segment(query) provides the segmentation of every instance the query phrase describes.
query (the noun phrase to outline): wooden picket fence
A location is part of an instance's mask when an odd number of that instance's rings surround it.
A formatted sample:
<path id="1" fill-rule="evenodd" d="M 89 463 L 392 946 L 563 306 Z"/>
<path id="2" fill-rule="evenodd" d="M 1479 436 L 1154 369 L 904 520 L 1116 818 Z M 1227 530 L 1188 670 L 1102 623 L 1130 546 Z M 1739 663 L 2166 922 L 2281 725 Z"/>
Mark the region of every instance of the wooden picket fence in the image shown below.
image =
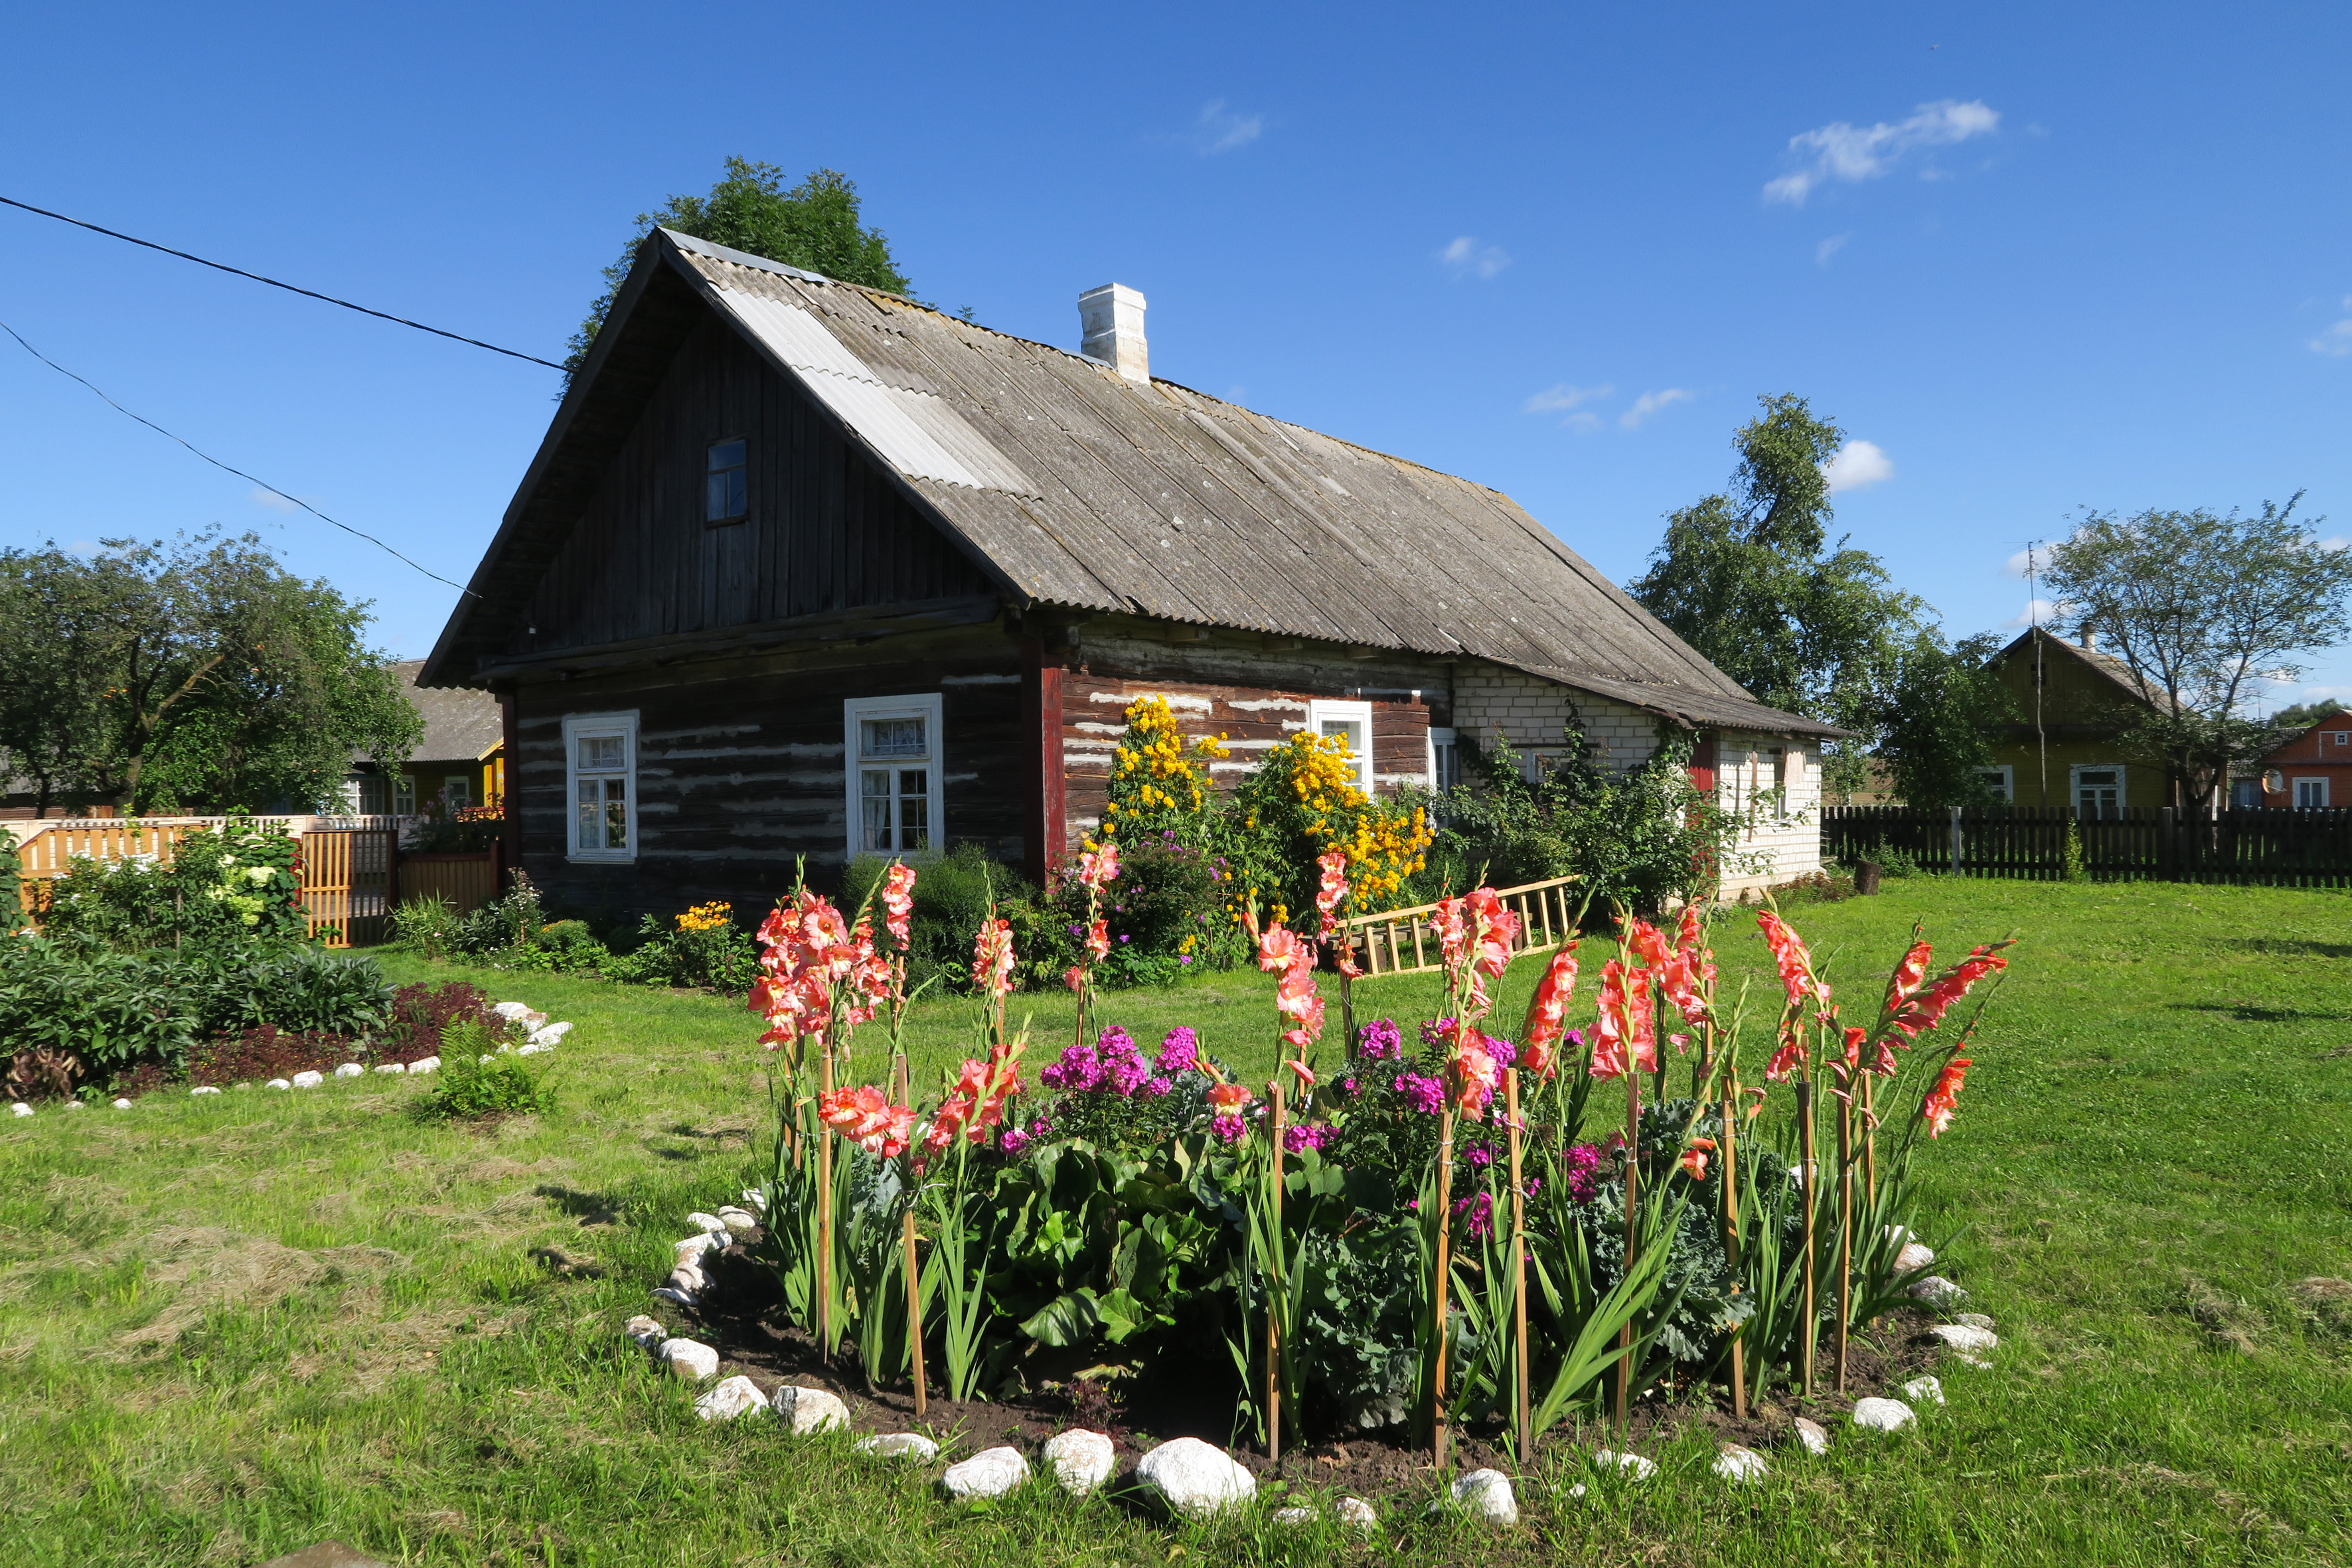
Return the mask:
<path id="1" fill-rule="evenodd" d="M 2084 874 L 2101 881 L 2145 879 L 2304 887 L 2352 886 L 2352 809 L 2231 808 L 2210 817 L 2169 807 L 2129 807 L 2103 817 L 2078 816 L 2066 807 L 2004 806 L 1926 810 L 1902 806 L 1824 807 L 1822 813 L 1822 862 L 1883 858 L 1889 850 L 1910 858 L 1927 870 L 1959 876 L 2055 880 L 2067 875 L 2067 827 L 2074 826 Z"/>
<path id="2" fill-rule="evenodd" d="M 237 819 L 253 829 L 281 828 L 301 840 L 301 895 L 308 935 L 331 947 L 370 945 L 387 939 L 397 883 L 397 822 L 392 817 L 294 816 Z M 79 859 L 108 861 L 145 858 L 169 864 L 179 840 L 190 834 L 220 827 L 231 820 L 223 816 L 17 822 L 5 825 L 16 836 L 21 861 L 19 897 L 26 915 L 37 923 L 47 905 L 47 886 Z"/>
<path id="3" fill-rule="evenodd" d="M 1442 945 L 1433 918 L 1439 905 L 1433 903 L 1350 919 L 1343 922 L 1342 940 L 1364 955 L 1360 962 L 1367 976 L 1423 973 L 1443 968 Z M 1512 951 L 1518 952 L 1554 946 L 1571 931 L 1578 912 L 1568 889 L 1580 879 L 1572 875 L 1497 890 L 1502 902 L 1519 919 L 1519 928 Z"/>

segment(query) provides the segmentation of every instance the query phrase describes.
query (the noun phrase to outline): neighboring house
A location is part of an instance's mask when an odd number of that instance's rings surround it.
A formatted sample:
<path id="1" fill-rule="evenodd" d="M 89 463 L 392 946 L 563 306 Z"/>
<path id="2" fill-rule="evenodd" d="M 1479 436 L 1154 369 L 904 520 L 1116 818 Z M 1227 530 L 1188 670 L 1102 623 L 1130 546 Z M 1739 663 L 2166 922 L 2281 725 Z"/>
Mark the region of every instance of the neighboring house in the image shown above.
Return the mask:
<path id="1" fill-rule="evenodd" d="M 969 840 L 1042 879 L 1099 824 L 1110 756 L 1132 699 L 1160 692 L 1190 730 L 1230 738 L 1221 784 L 1298 730 L 1348 736 L 1364 784 L 1381 791 L 1451 779 L 1458 739 L 1500 733 L 1523 751 L 1557 755 L 1571 703 L 1594 747 L 1620 765 L 1648 756 L 1662 728 L 1697 733 L 1704 784 L 1778 808 L 1757 847 L 1776 854 L 1770 881 L 1817 869 L 1818 742 L 1836 730 L 1759 705 L 1502 494 L 1149 377 L 1140 294 L 1112 285 L 1081 296 L 1085 356 L 993 331 L 903 300 L 659 230 L 648 237 L 420 681 L 428 688 L 474 687 L 498 694 L 514 773 L 509 851 L 550 892 L 624 912 L 723 898 L 753 910 L 790 887 L 800 857 L 822 882 L 856 854 L 920 854 Z"/>
<path id="2" fill-rule="evenodd" d="M 2137 713 L 2153 709 L 2162 695 L 2139 682 L 2124 662 L 2086 644 L 2074 644 L 2036 626 L 2013 641 L 1986 663 L 2014 700 L 2018 721 L 1999 726 L 1990 748 L 1995 764 L 1987 771 L 1988 781 L 2006 803 L 2026 806 L 2069 806 L 2089 818 L 2113 815 L 2123 807 L 2175 805 L 2173 784 L 2163 767 L 2129 752 L 2120 739 Z"/>
<path id="3" fill-rule="evenodd" d="M 2232 787 L 2232 805 L 2320 809 L 2352 806 L 2352 711 L 2338 710 L 2272 748 L 2254 766 L 2260 777 L 2242 780 Z"/>
<path id="4" fill-rule="evenodd" d="M 505 793 L 504 738 L 500 706 L 496 696 L 474 689 L 422 688 L 417 683 L 425 660 L 407 660 L 394 665 L 404 694 L 424 721 L 424 733 L 414 753 L 396 774 L 389 775 L 365 757 L 356 758 L 344 792 L 351 809 L 368 815 L 448 817 L 460 809 L 499 804 Z"/>

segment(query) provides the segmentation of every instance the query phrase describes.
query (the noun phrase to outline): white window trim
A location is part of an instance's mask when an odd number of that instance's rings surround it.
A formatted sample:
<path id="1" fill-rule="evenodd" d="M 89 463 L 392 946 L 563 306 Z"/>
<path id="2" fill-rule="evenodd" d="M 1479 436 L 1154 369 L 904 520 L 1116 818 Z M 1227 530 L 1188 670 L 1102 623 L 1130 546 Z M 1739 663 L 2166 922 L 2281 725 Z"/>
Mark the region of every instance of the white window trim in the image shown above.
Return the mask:
<path id="1" fill-rule="evenodd" d="M 2328 809 L 2330 805 L 2330 792 L 2327 775 L 2303 775 L 2290 778 L 2288 793 L 2290 801 L 2295 809 Z M 2303 805 L 2300 798 L 2302 786 L 2307 784 L 2317 784 L 2320 797 L 2316 806 L 2307 807 Z"/>
<path id="2" fill-rule="evenodd" d="M 2081 809 L 2082 774 L 2086 772 L 2112 772 L 2116 775 L 2116 807 L 2120 813 L 2128 805 L 2128 775 L 2126 764 L 2111 763 L 2073 764 L 2069 770 L 2069 806 L 2079 816 Z"/>
<path id="3" fill-rule="evenodd" d="M 1977 771 L 1982 773 L 1999 773 L 2000 782 L 1999 785 L 2003 804 L 2015 804 L 2014 764 L 1990 764 L 1979 767 Z"/>
<path id="4" fill-rule="evenodd" d="M 877 718 L 919 716 L 925 720 L 929 758 L 926 765 L 930 849 L 905 854 L 906 858 L 934 858 L 943 852 L 946 840 L 944 733 L 942 694 L 935 692 L 845 700 L 843 738 L 845 800 L 845 851 L 851 860 L 866 852 L 859 844 L 862 813 L 860 787 L 859 724 L 863 720 Z"/>
<path id="5" fill-rule="evenodd" d="M 1310 700 L 1308 706 L 1308 731 L 1319 739 L 1325 720 L 1360 722 L 1365 752 L 1356 759 L 1356 785 L 1369 796 L 1373 793 L 1375 736 L 1373 731 L 1372 705 L 1365 700 Z"/>
<path id="6" fill-rule="evenodd" d="M 562 721 L 565 773 L 563 829 L 568 862 L 629 863 L 637 859 L 640 843 L 638 711 L 565 715 Z M 622 774 L 625 782 L 625 816 L 627 845 L 624 849 L 582 849 L 578 845 L 578 738 L 584 735 L 615 735 L 625 736 L 627 763 Z"/>
<path id="7" fill-rule="evenodd" d="M 1440 745 L 1455 748 L 1456 765 L 1458 770 L 1460 757 L 1458 733 L 1455 728 L 1433 726 L 1426 731 L 1424 786 L 1433 794 L 1442 786 L 1437 763 L 1437 752 Z"/>

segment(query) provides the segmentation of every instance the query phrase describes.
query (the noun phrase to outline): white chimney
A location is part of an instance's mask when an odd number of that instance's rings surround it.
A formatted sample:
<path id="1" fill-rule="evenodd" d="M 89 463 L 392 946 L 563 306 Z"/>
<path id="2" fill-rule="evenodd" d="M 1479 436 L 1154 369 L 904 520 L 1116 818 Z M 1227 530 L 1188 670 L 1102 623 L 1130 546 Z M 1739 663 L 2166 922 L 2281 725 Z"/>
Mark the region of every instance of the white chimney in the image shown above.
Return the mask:
<path id="1" fill-rule="evenodd" d="M 1145 298 L 1137 290 L 1114 282 L 1081 293 L 1078 302 L 1082 324 L 1082 354 L 1108 364 L 1129 380 L 1149 384 L 1150 376 L 1144 323 Z"/>

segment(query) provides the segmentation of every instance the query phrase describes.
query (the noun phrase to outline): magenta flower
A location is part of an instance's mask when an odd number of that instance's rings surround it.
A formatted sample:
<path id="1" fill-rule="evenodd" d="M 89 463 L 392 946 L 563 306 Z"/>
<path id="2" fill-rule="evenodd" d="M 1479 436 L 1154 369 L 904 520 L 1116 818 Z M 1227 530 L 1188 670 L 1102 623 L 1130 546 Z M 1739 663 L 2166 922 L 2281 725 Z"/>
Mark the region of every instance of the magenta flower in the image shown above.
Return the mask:
<path id="1" fill-rule="evenodd" d="M 1380 1019 L 1365 1026 L 1359 1031 L 1358 1056 L 1370 1059 L 1390 1059 L 1401 1056 L 1402 1041 L 1401 1030 L 1392 1020 Z"/>
<path id="2" fill-rule="evenodd" d="M 1189 1026 L 1179 1026 L 1166 1035 L 1154 1063 L 1159 1073 L 1172 1078 L 1181 1073 L 1197 1069 L 1199 1061 L 1196 1032 Z"/>

